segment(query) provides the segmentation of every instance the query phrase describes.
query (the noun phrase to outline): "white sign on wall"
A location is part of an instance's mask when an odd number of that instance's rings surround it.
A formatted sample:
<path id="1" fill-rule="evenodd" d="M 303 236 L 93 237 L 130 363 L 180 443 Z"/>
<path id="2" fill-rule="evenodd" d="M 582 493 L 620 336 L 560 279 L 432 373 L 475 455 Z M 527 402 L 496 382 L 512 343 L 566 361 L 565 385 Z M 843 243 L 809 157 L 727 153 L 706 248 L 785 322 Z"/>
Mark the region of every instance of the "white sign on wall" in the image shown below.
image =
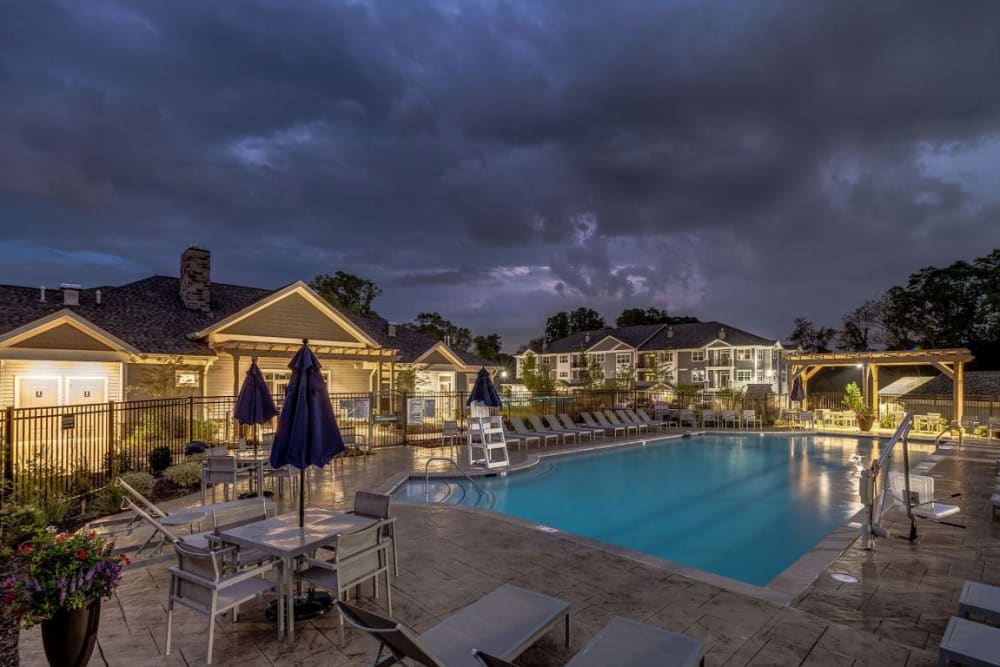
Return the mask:
<path id="1" fill-rule="evenodd" d="M 407 423 L 415 426 L 423 423 L 425 401 L 421 398 L 409 398 L 407 401 Z"/>

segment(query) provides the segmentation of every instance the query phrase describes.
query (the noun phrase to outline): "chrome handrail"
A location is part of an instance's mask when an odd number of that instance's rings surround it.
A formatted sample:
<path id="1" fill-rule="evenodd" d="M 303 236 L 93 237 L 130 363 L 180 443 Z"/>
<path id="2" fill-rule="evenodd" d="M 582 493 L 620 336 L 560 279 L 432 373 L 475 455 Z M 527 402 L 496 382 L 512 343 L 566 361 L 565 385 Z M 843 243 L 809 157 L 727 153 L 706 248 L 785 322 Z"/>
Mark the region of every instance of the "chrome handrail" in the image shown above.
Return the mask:
<path id="1" fill-rule="evenodd" d="M 449 457 L 430 457 L 425 463 L 425 490 L 429 482 L 429 463 L 436 461 L 444 461 L 449 463 L 463 475 L 479 492 L 483 498 L 492 498 L 492 494 L 483 489 L 465 470 L 461 468 L 455 460 Z"/>

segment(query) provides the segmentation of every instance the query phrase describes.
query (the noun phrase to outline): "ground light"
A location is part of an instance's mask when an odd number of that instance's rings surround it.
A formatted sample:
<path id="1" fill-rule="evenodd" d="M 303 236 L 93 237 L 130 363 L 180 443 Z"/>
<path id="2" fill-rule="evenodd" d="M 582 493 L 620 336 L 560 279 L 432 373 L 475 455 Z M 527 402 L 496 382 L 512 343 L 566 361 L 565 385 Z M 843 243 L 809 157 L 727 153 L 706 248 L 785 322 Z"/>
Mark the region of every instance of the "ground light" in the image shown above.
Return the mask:
<path id="1" fill-rule="evenodd" d="M 835 572 L 830 575 L 830 577 L 839 582 L 846 583 L 859 583 L 859 579 L 852 575 L 845 573 L 839 572 Z"/>

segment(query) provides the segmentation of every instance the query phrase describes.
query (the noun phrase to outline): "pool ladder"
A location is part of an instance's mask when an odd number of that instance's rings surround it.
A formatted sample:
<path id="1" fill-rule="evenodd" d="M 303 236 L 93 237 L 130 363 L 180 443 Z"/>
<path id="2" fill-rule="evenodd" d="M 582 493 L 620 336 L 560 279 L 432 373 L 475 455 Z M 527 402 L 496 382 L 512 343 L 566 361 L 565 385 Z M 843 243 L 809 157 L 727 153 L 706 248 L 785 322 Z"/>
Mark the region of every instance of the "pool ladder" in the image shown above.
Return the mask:
<path id="1" fill-rule="evenodd" d="M 465 470 L 461 468 L 455 460 L 449 457 L 431 457 L 425 463 L 425 483 L 424 488 L 426 493 L 429 482 L 429 466 L 431 462 L 438 461 L 448 462 L 466 478 L 478 491 L 482 499 L 488 499 L 492 507 L 494 498 L 492 494 L 481 487 Z"/>

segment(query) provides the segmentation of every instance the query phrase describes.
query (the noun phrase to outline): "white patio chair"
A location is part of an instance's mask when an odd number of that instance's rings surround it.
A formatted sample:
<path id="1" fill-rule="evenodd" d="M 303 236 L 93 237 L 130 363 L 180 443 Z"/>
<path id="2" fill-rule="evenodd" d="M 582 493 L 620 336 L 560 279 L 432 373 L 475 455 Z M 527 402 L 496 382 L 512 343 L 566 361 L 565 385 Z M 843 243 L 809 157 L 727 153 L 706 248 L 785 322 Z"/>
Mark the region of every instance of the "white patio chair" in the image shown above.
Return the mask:
<path id="1" fill-rule="evenodd" d="M 216 617 L 232 609 L 234 624 L 238 619 L 238 606 L 276 588 L 276 584 L 261 577 L 276 567 L 276 563 L 266 563 L 250 569 L 234 572 L 228 571 L 227 560 L 234 548 L 215 551 L 197 549 L 178 541 L 174 543 L 178 564 L 170 569 L 170 580 L 168 598 L 168 618 L 165 654 L 171 654 L 173 612 L 175 603 L 209 616 L 207 664 L 212 662 Z"/>
<path id="2" fill-rule="evenodd" d="M 730 425 L 734 428 L 738 428 L 740 421 L 735 410 L 723 410 L 720 417 L 720 422 L 723 428 Z"/>
<path id="3" fill-rule="evenodd" d="M 720 423 L 720 418 L 714 410 L 708 409 L 703 409 L 701 416 L 701 424 L 703 428 L 707 425 L 711 424 L 718 427 Z"/>
<path id="4" fill-rule="evenodd" d="M 815 427 L 814 416 L 812 411 L 803 411 L 798 414 L 798 419 L 800 427 L 807 429 L 811 429 Z"/>
<path id="5" fill-rule="evenodd" d="M 216 487 L 222 484 L 224 492 L 224 500 L 229 501 L 229 487 L 233 486 L 233 494 L 236 495 L 236 488 L 241 480 L 249 480 L 252 473 L 250 469 L 240 466 L 235 456 L 208 456 L 205 461 L 205 465 L 202 471 L 201 484 L 201 498 L 204 505 L 208 485 L 212 485 L 212 502 L 216 503 Z"/>
<path id="6" fill-rule="evenodd" d="M 746 409 L 742 410 L 741 423 L 743 427 L 751 428 L 757 426 L 763 429 L 763 422 L 762 417 L 757 415 L 755 410 L 751 409 Z"/>

